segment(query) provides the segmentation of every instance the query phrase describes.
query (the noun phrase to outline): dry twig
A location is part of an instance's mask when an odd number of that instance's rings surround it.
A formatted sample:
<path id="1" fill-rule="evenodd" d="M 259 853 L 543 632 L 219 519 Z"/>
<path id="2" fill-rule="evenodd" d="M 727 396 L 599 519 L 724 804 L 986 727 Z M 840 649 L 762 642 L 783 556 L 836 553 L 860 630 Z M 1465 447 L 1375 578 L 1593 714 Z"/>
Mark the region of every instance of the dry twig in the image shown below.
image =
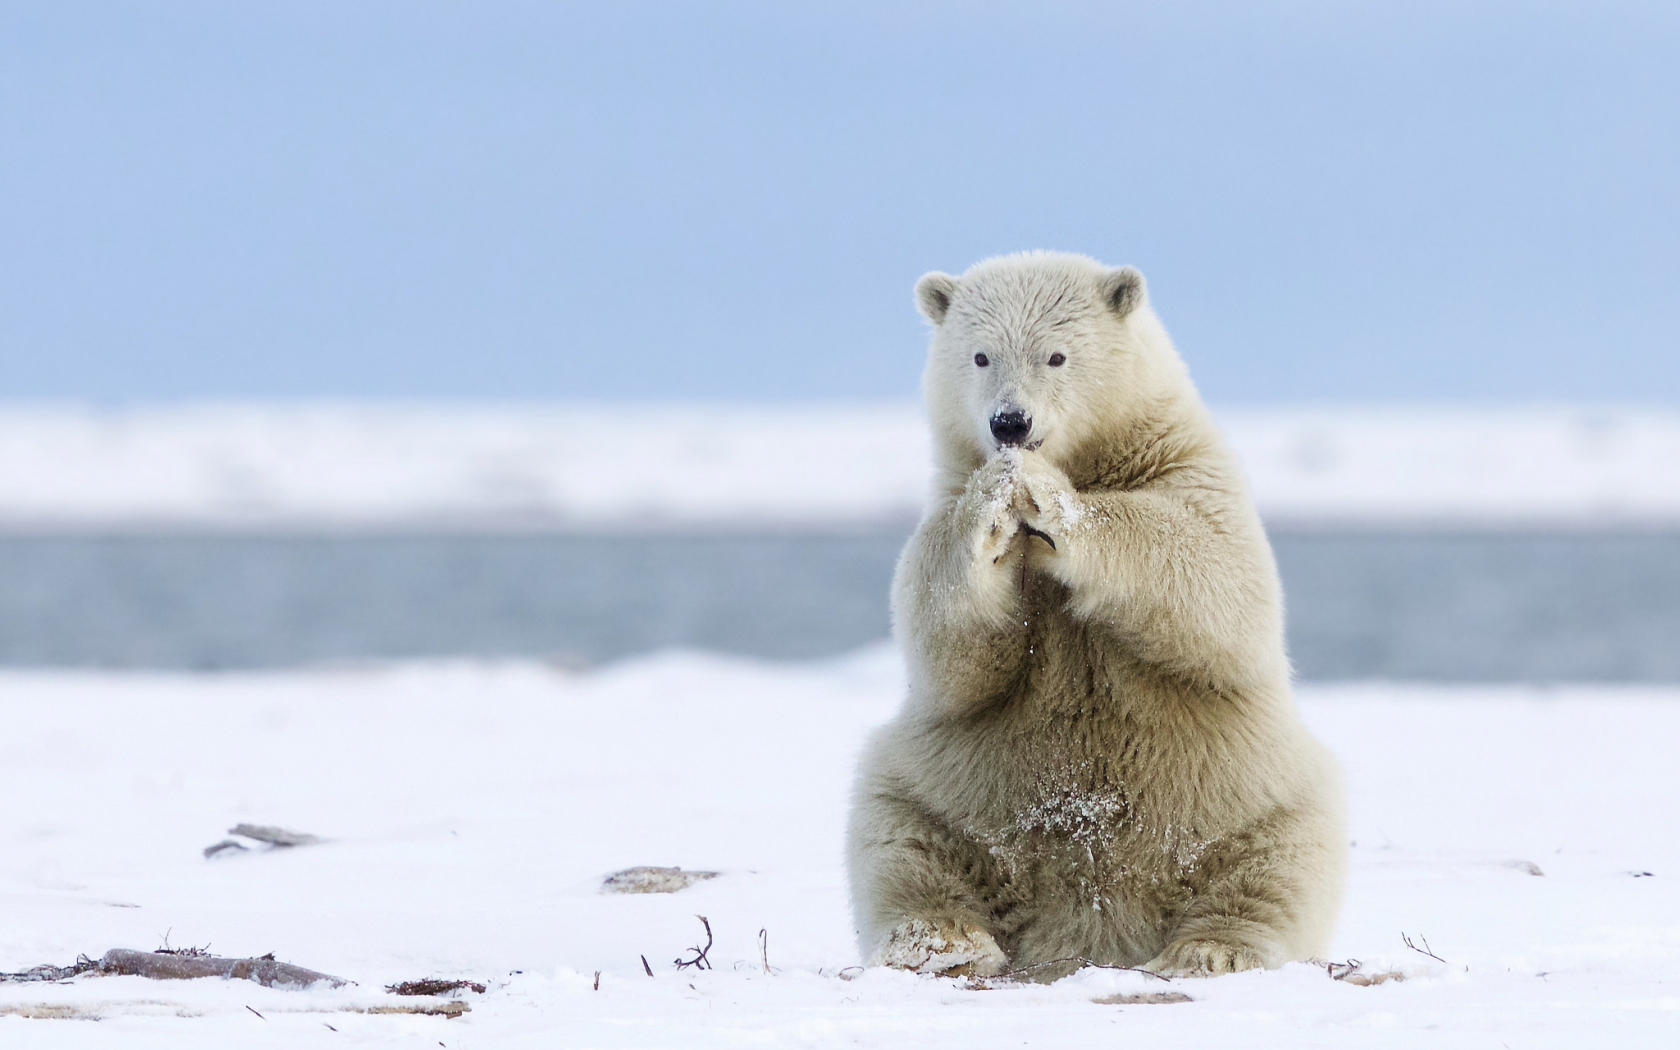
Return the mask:
<path id="1" fill-rule="evenodd" d="M 1421 948 L 1408 935 L 1402 932 L 1402 940 L 1406 947 L 1418 953 L 1446 964 L 1446 960 L 1433 952 L 1426 939 L 1420 935 L 1419 940 L 1423 943 Z"/>
<path id="2" fill-rule="evenodd" d="M 201 947 L 190 946 L 183 948 L 172 948 L 169 944 L 169 937 L 172 932 L 172 928 L 162 936 L 163 946 L 154 950 L 154 954 L 172 955 L 186 957 L 209 957 L 209 943 Z M 272 954 L 265 957 L 272 959 Z"/>
<path id="3" fill-rule="evenodd" d="M 695 953 L 695 957 L 687 960 L 680 958 L 674 960 L 674 964 L 678 970 L 693 966 L 697 969 L 711 969 L 712 967 L 707 955 L 713 944 L 713 936 L 709 921 L 705 916 L 696 916 L 702 923 L 705 930 L 707 939 L 704 947 L 697 946 L 689 949 Z"/>
<path id="4" fill-rule="evenodd" d="M 1362 964 L 1360 960 L 1350 958 L 1341 963 L 1325 961 L 1327 975 L 1334 980 L 1342 980 L 1359 970 Z M 1320 960 L 1310 960 L 1315 962 Z"/>

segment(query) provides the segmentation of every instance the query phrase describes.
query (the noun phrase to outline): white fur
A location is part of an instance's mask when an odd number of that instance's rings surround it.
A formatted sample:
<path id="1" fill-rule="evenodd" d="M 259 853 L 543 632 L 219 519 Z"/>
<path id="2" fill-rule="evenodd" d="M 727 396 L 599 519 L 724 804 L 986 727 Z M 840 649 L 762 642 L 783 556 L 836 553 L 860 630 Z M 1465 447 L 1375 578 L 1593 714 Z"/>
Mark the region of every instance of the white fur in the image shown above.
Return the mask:
<path id="1" fill-rule="evenodd" d="M 1036 253 L 985 260 L 959 278 L 930 273 L 917 284 L 917 301 L 934 326 L 924 384 L 939 466 L 929 511 L 901 557 L 894 584 L 894 628 L 910 669 L 910 693 L 900 715 L 875 736 L 862 762 L 849 835 L 850 881 L 862 948 L 872 963 L 976 974 L 1068 957 L 1182 973 L 1220 973 L 1306 958 L 1325 951 L 1340 895 L 1345 857 L 1341 787 L 1332 761 L 1300 725 L 1291 698 L 1276 567 L 1236 465 L 1209 419 L 1134 270 L 1105 268 L 1082 256 Z M 999 412 L 1025 412 L 1033 422 L 1023 448 L 997 448 L 989 422 Z"/>

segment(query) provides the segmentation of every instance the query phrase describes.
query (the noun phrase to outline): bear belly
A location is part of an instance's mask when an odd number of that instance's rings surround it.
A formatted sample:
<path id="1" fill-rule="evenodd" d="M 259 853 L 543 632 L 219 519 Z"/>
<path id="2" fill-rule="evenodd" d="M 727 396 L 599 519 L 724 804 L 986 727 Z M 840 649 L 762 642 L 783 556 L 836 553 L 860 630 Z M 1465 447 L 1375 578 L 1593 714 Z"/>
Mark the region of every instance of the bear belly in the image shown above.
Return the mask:
<path id="1" fill-rule="evenodd" d="M 1133 718 L 1133 706 L 1144 700 L 1148 686 L 1125 673 L 1127 668 L 1081 625 L 1063 622 L 1047 644 L 1039 644 L 1011 699 L 992 710 L 987 720 L 947 724 L 942 747 L 980 761 L 949 765 L 947 825 L 971 844 L 977 892 L 991 911 L 994 935 L 1016 966 L 1078 956 L 1109 965 L 1136 965 L 1156 957 L 1204 881 L 1201 859 L 1214 845 L 1188 815 L 1161 809 L 1161 783 L 1173 779 L 1148 728 Z M 1036 625 L 1066 618 L 1057 608 L 1034 619 Z"/>
<path id="2" fill-rule="evenodd" d="M 980 718 L 961 718 L 942 723 L 931 734 L 932 753 L 967 759 L 935 763 L 944 772 L 942 788 L 922 803 L 942 816 L 949 831 L 969 844 L 971 879 L 982 902 L 990 909 L 991 931 L 1015 966 L 1075 957 L 1107 965 L 1138 965 L 1158 955 L 1206 880 L 1201 858 L 1215 848 L 1214 830 L 1198 827 L 1195 817 L 1160 804 L 1187 773 L 1161 744 L 1157 719 L 1146 714 L 1161 704 L 1158 681 L 1109 629 L 1073 617 L 1065 587 L 1032 573 L 1025 582 L 1025 658 L 1011 689 Z"/>
<path id="3" fill-rule="evenodd" d="M 974 845 L 978 894 L 991 911 L 994 933 L 1016 966 L 1075 957 L 1109 965 L 1136 965 L 1157 955 L 1195 894 L 1197 861 L 1206 844 L 1177 829 L 1157 827 L 1136 812 L 1122 792 L 1071 790 L 1044 793 L 1000 819 L 969 822 L 959 831 Z"/>

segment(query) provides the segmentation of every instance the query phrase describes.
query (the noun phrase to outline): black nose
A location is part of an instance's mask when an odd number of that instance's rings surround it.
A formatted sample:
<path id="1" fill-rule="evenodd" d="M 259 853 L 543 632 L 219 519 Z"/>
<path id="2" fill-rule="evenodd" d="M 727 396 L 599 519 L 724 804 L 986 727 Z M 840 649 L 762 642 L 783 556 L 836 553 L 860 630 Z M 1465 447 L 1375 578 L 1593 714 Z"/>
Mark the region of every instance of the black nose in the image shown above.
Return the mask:
<path id="1" fill-rule="evenodd" d="M 1002 446 L 1019 446 L 1025 442 L 1032 429 L 1032 419 L 1020 410 L 994 415 L 990 421 L 990 430 L 995 440 Z"/>

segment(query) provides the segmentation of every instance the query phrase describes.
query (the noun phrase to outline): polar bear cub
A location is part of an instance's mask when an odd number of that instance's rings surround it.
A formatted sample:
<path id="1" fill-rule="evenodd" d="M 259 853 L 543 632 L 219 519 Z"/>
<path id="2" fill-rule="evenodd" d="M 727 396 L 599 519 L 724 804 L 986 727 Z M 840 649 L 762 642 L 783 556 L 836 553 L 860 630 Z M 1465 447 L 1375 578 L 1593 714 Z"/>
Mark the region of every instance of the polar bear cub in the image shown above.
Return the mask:
<path id="1" fill-rule="evenodd" d="M 1035 253 L 985 260 L 959 278 L 932 272 L 918 281 L 915 299 L 934 327 L 923 384 L 936 447 L 936 480 L 926 515 L 900 557 L 893 588 L 893 629 L 909 666 L 909 695 L 900 713 L 871 739 L 857 782 L 847 845 L 851 894 L 863 952 L 872 963 L 932 972 L 986 975 L 1054 960 L 1080 959 L 1176 974 L 1214 974 L 1276 965 L 1325 952 L 1340 897 L 1346 854 L 1341 783 L 1332 759 L 1305 731 L 1293 706 L 1274 559 L 1236 463 L 1217 432 L 1132 268 L 1106 268 L 1083 256 Z"/>

